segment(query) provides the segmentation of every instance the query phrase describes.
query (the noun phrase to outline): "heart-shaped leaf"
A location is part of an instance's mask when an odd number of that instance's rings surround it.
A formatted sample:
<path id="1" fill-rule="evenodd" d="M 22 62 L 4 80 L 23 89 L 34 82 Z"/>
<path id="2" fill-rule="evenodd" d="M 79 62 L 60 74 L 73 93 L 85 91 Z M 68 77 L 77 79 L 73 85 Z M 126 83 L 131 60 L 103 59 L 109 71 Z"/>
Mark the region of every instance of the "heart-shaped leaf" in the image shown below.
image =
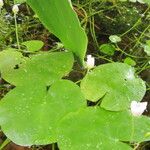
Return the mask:
<path id="1" fill-rule="evenodd" d="M 62 78 L 65 75 L 69 73 L 72 67 L 73 63 L 73 57 L 72 53 L 68 52 L 63 52 L 47 53 L 46 52 L 32 56 L 20 65 L 18 63 L 18 68 L 8 69 L 10 70 L 4 71 L 2 73 L 2 77 L 8 82 L 17 86 L 20 85 L 26 84 L 30 84 L 32 81 L 32 84 L 38 84 L 49 85 L 55 81 Z M 10 59 L 12 57 L 10 56 L 11 57 L 6 59 Z M 7 56 L 8 57 L 9 57 L 9 55 Z"/>
<path id="2" fill-rule="evenodd" d="M 11 70 L 18 64 L 20 64 L 23 60 L 23 55 L 15 49 L 9 48 L 9 49 L 1 51 L 0 54 L 0 71 L 3 72 L 7 72 L 5 71 Z"/>
<path id="3" fill-rule="evenodd" d="M 38 51 L 43 47 L 44 43 L 42 41 L 38 40 L 29 40 L 31 41 L 26 41 L 22 43 L 22 45 L 26 46 L 27 50 L 32 52 L 37 51 Z"/>
<path id="4" fill-rule="evenodd" d="M 128 112 L 125 111 L 121 112 L 113 112 L 107 111 L 101 108 L 95 107 L 92 107 L 84 109 L 74 113 L 71 113 L 63 118 L 59 125 L 58 131 L 58 145 L 61 150 L 107 150 L 111 148 L 111 149 L 118 150 L 131 150 L 132 148 L 126 143 L 125 142 L 129 141 L 140 142 L 143 140 L 150 140 L 150 137 L 146 139 L 145 135 L 150 131 L 149 126 L 150 128 L 150 119 L 147 117 L 143 117 L 143 116 L 135 118 Z M 135 122 L 132 121 L 134 120 Z"/>
<path id="5" fill-rule="evenodd" d="M 3 131 L 8 138 L 14 142 L 20 145 L 28 146 L 33 145 L 42 145 L 51 143 L 56 142 L 57 136 L 55 131 L 58 121 L 68 113 L 71 112 L 76 111 L 80 108 L 86 106 L 86 102 L 81 92 L 79 87 L 72 82 L 66 80 L 62 80 L 56 82 L 49 87 L 49 89 L 45 86 L 32 84 L 32 80 L 28 86 L 19 86 L 14 89 L 7 94 L 0 102 L 0 124 Z"/>
<path id="6" fill-rule="evenodd" d="M 101 98 L 103 97 L 101 105 L 101 107 L 103 107 L 106 109 L 114 111 L 123 110 L 129 107 L 130 103 L 134 100 L 137 101 L 141 101 L 146 91 L 145 83 L 139 78 L 134 75 L 134 69 L 130 66 L 126 64 L 122 63 L 110 63 L 108 64 L 100 65 L 93 70 L 88 73 L 81 83 L 81 89 L 87 99 L 93 101 L 93 102 L 97 101 Z"/>

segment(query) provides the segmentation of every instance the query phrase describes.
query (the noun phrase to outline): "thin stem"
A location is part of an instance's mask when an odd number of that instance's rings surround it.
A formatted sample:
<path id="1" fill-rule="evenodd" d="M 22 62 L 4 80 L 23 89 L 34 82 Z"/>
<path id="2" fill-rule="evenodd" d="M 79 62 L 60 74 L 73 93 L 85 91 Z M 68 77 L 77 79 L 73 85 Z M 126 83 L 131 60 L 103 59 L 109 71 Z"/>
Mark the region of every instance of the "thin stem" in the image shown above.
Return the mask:
<path id="1" fill-rule="evenodd" d="M 96 54 L 92 54 L 95 56 L 100 59 L 105 60 L 109 62 L 113 63 L 114 61 L 104 57 Z"/>
<path id="2" fill-rule="evenodd" d="M 135 29 L 135 26 L 136 28 L 139 24 L 140 22 L 141 24 L 141 18 L 139 18 L 135 24 L 128 30 L 124 33 L 119 36 L 121 37 L 125 35 L 131 31 L 131 30 Z M 144 15 L 149 11 L 150 7 L 149 6 L 143 14 Z"/>
<path id="3" fill-rule="evenodd" d="M 16 14 L 14 14 L 15 24 L 15 32 L 16 34 L 17 46 L 20 51 L 19 37 L 18 34 L 18 28 L 17 21 Z"/>
<path id="4" fill-rule="evenodd" d="M 132 49 L 135 49 L 138 44 L 140 43 L 140 40 L 148 29 L 150 28 L 150 26 L 149 24 L 141 34 L 139 38 L 138 38 L 136 43 L 135 44 Z"/>
<path id="5" fill-rule="evenodd" d="M 137 58 L 140 59 L 141 58 L 142 59 L 146 57 L 141 57 L 129 54 L 124 51 L 116 44 L 115 43 L 116 47 L 116 51 L 117 50 L 128 56 L 133 58 Z"/>
<path id="6" fill-rule="evenodd" d="M 55 150 L 55 143 L 53 143 L 52 146 L 52 150 Z"/>
<path id="7" fill-rule="evenodd" d="M 2 150 L 5 146 L 11 142 L 8 138 L 0 145 L 0 150 Z"/>

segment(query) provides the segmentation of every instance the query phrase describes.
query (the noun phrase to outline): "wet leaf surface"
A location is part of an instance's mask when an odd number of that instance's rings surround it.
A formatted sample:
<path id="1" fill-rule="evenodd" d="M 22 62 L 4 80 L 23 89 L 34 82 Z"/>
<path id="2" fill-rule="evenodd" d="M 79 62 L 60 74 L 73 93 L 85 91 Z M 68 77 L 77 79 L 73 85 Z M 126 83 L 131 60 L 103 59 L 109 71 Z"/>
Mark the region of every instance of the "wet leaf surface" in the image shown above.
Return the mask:
<path id="1" fill-rule="evenodd" d="M 30 85 L 26 86 L 20 86 L 11 91 L 1 100 L 0 105 L 0 123 L 3 131 L 8 138 L 14 142 L 20 145 L 28 146 L 33 145 L 43 145 L 51 143 L 56 142 L 57 137 L 55 129 L 57 128 L 57 122 L 69 112 L 77 111 L 81 107 L 86 107 L 86 102 L 81 92 L 79 87 L 72 82 L 65 80 L 61 80 L 63 81 L 58 81 L 51 85 L 51 86 L 48 90 L 44 87 L 40 85 L 37 86 L 31 83 Z"/>
<path id="2" fill-rule="evenodd" d="M 131 141 L 138 142 L 144 140 L 150 140 L 150 137 L 145 137 L 146 133 L 150 131 L 149 127 L 150 125 L 150 119 L 146 117 L 140 116 L 142 117 L 134 117 L 130 114 L 131 113 L 126 111 L 120 112 L 110 112 L 98 107 L 91 107 L 89 108 L 83 109 L 75 113 L 71 113 L 62 119 L 62 120 L 59 125 L 58 133 L 59 137 L 58 140 L 58 145 L 61 150 L 94 150 L 106 150 L 112 148 L 110 149 L 117 150 L 128 150 L 132 149 L 130 146 L 125 143 L 125 141 Z"/>
<path id="3" fill-rule="evenodd" d="M 141 101 L 146 91 L 146 87 L 144 81 L 141 79 L 135 76 L 134 71 L 134 69 L 130 66 L 126 64 L 122 63 L 111 63 L 107 64 L 101 65 L 90 71 L 81 82 L 81 89 L 87 99 L 93 101 L 93 102 L 97 101 L 101 98 L 103 97 L 102 101 L 101 106 L 102 107 L 106 109 L 115 111 L 122 110 L 129 108 L 130 106 L 131 101 Z"/>

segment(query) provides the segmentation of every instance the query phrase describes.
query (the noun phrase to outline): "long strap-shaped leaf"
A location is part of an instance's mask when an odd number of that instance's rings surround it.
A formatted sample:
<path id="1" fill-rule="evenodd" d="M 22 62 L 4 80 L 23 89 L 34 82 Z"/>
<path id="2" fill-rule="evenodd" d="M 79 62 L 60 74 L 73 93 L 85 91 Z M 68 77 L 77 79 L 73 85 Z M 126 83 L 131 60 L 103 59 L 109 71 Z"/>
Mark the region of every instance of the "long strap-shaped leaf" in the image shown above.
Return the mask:
<path id="1" fill-rule="evenodd" d="M 84 30 L 81 28 L 79 20 L 76 14 L 73 9 L 72 4 L 71 6 L 70 0 L 27 0 L 27 2 L 32 8 L 38 16 L 40 20 L 50 32 L 57 36 L 62 42 L 66 48 L 70 51 L 72 51 L 79 60 L 82 65 L 86 51 L 87 45 L 87 37 Z"/>

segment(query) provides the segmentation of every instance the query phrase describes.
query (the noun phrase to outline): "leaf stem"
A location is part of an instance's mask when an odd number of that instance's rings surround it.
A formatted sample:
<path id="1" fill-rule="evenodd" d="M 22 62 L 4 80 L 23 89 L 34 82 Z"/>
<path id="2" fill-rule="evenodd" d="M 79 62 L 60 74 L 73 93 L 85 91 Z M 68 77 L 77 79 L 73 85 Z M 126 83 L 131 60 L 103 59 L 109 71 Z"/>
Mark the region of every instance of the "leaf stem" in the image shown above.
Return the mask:
<path id="1" fill-rule="evenodd" d="M 16 36 L 17 44 L 18 49 L 20 50 L 19 38 L 18 33 L 18 28 L 17 21 L 16 14 L 14 14 L 15 24 L 15 32 Z"/>
<path id="2" fill-rule="evenodd" d="M 11 142 L 8 138 L 0 145 L 0 150 L 2 150 L 5 146 Z"/>
<path id="3" fill-rule="evenodd" d="M 52 150 L 55 150 L 55 143 L 53 143 L 52 146 Z"/>

